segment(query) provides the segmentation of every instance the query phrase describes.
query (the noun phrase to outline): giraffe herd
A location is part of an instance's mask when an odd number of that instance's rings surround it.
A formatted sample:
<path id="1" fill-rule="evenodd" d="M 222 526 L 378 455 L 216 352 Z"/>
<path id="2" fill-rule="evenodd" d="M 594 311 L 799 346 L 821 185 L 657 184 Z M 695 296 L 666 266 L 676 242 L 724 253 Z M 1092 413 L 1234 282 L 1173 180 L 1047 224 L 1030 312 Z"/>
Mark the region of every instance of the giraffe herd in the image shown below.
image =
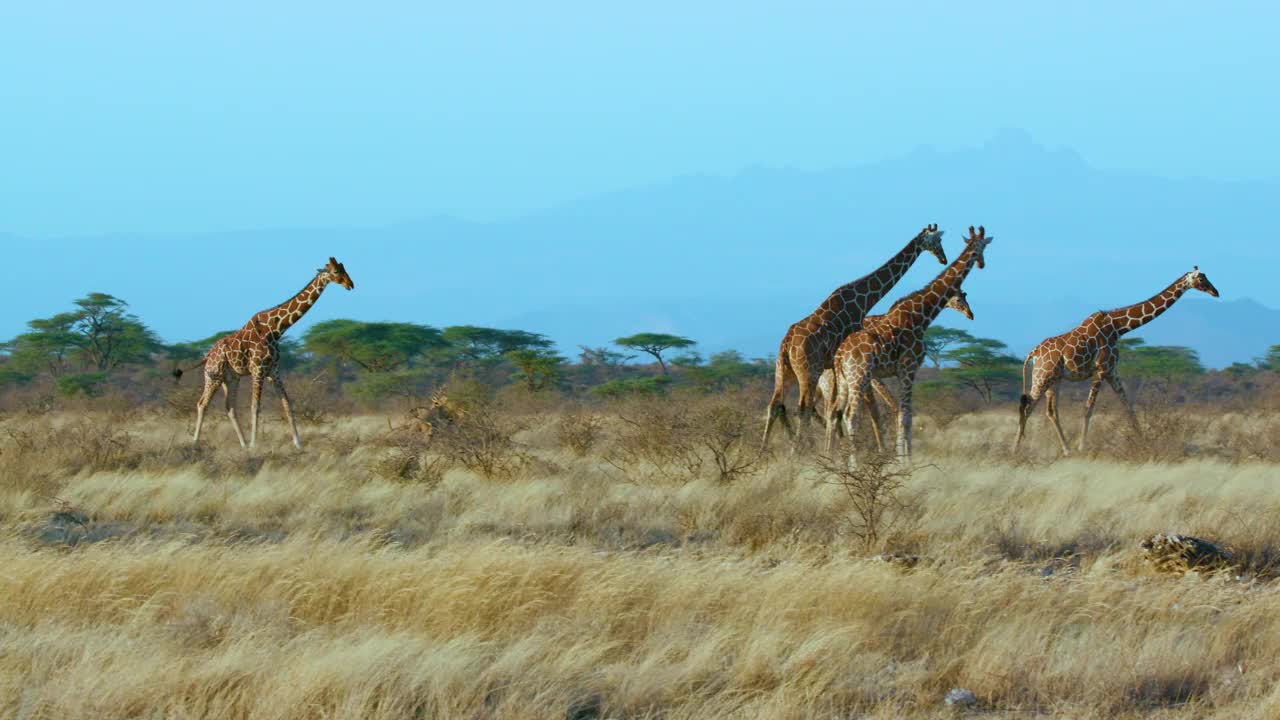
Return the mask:
<path id="1" fill-rule="evenodd" d="M 890 290 L 925 247 L 946 263 L 937 225 L 928 225 L 910 244 L 871 275 L 837 289 L 818 309 L 788 329 L 777 355 L 774 392 L 767 410 L 763 443 L 766 447 L 775 421 L 780 419 L 798 444 L 813 414 L 815 388 L 825 401 L 826 452 L 833 453 L 836 433 L 842 428 L 851 437 L 860 410 L 867 409 L 878 447 L 885 449 L 873 392 L 897 412 L 897 456 L 911 458 L 912 392 L 916 374 L 925 358 L 924 334 L 943 308 L 951 307 L 972 320 L 973 314 L 961 285 L 973 267 L 985 267 L 984 249 L 993 241 L 983 227 L 970 227 L 963 254 L 926 287 L 899 300 L 884 315 L 868 316 L 867 310 Z M 1190 288 L 1218 297 L 1218 292 L 1197 266 L 1154 297 L 1135 305 L 1094 313 L 1071 332 L 1044 340 L 1025 357 L 1015 452 L 1021 446 L 1028 416 L 1043 395 L 1064 456 L 1071 452 L 1058 418 L 1057 387 L 1062 380 L 1092 381 L 1078 446 L 1083 451 L 1093 409 L 1102 383 L 1106 380 L 1122 399 L 1129 421 L 1136 427 L 1136 416 L 1116 372 L 1120 336 L 1157 318 Z M 789 426 L 784 401 L 792 379 L 801 386 L 797 410 L 798 428 Z M 880 380 L 896 378 L 902 387 L 896 399 Z"/>
<path id="2" fill-rule="evenodd" d="M 780 421 L 798 447 L 811 423 L 819 395 L 823 398 L 827 453 L 834 452 L 837 431 L 852 436 L 860 411 L 867 410 L 878 447 L 885 448 L 873 391 L 897 414 L 896 453 L 909 460 L 912 450 L 912 394 L 915 377 L 925 358 L 924 334 L 943 309 L 952 308 L 972 321 L 973 314 L 962 286 L 973 267 L 985 268 L 985 250 L 993 241 L 984 228 L 970 226 L 963 252 L 949 265 L 941 243 L 943 232 L 933 223 L 925 227 L 878 269 L 833 291 L 816 310 L 787 329 L 776 356 L 774 388 L 766 413 L 763 445 L 767 447 L 775 422 Z M 1015 450 L 1022 444 L 1029 415 L 1042 396 L 1064 455 L 1071 451 L 1058 418 L 1057 387 L 1063 380 L 1092 382 L 1077 448 L 1083 451 L 1093 409 L 1103 381 L 1108 382 L 1123 401 L 1130 423 L 1137 421 L 1116 370 L 1120 337 L 1158 317 L 1191 288 L 1218 298 L 1218 291 L 1197 267 L 1153 297 L 1135 305 L 1093 313 L 1072 331 L 1043 340 L 1025 357 Z M 331 282 L 353 290 L 353 281 L 343 265 L 332 257 L 303 289 L 283 303 L 253 315 L 242 328 L 216 341 L 195 367 L 203 367 L 204 387 L 197 404 L 193 443 L 198 445 L 206 407 L 219 389 L 223 390 L 226 412 L 242 448 L 256 445 L 262 386 L 269 380 L 279 394 L 295 447 L 303 447 L 286 390 L 279 374 L 279 343 L 286 330 L 301 319 Z M 927 286 L 896 301 L 883 315 L 868 315 L 925 252 L 947 267 Z M 251 429 L 247 442 L 234 411 L 240 377 L 251 377 Z M 786 412 L 785 399 L 793 382 L 800 389 L 794 428 Z M 897 397 L 881 382 L 895 378 L 901 387 Z"/>

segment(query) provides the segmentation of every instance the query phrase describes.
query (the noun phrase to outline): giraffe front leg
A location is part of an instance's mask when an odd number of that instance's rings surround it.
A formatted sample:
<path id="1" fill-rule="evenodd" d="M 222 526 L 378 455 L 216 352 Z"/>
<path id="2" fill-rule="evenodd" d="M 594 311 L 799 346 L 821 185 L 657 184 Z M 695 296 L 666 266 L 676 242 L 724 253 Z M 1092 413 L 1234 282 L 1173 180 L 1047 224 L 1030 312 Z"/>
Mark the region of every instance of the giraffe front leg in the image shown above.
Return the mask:
<path id="1" fill-rule="evenodd" d="M 885 405 L 888 409 L 896 408 L 898 404 L 897 400 L 883 383 L 877 379 L 872 379 L 871 386 L 875 393 Z M 875 410 L 874 402 L 868 397 L 869 407 L 873 410 L 872 415 L 873 430 L 876 435 L 877 448 L 880 452 L 884 452 L 886 448 L 878 414 Z"/>
<path id="2" fill-rule="evenodd" d="M 847 381 L 842 392 L 844 399 L 842 410 L 846 436 L 849 448 L 849 465 L 852 466 L 856 461 L 856 446 L 853 441 L 858 419 L 858 415 L 861 410 L 860 399 L 865 393 L 870 380 L 870 372 L 865 368 L 856 368 L 846 376 Z"/>
<path id="3" fill-rule="evenodd" d="M 883 452 L 885 448 L 879 411 L 875 398 L 872 392 L 872 385 L 879 381 L 872 380 L 860 400 L 867 413 L 876 446 L 878 451 Z"/>
<path id="4" fill-rule="evenodd" d="M 197 413 L 195 429 L 193 439 L 193 446 L 198 445 L 204 418 L 204 413 L 207 406 L 218 389 L 218 384 L 215 379 L 206 373 L 205 376 L 205 384 L 200 398 L 197 403 Z"/>
<path id="5" fill-rule="evenodd" d="M 1083 453 L 1086 446 L 1086 439 L 1090 425 L 1091 419 L 1102 383 L 1102 377 L 1095 377 L 1091 384 L 1090 390 L 1086 402 L 1081 434 L 1078 443 L 1078 450 Z"/>
<path id="6" fill-rule="evenodd" d="M 1058 412 L 1057 391 L 1056 387 L 1051 387 L 1045 391 L 1046 407 L 1046 414 L 1050 420 L 1056 432 L 1064 456 L 1070 456 L 1070 450 L 1063 430 L 1060 421 Z"/>
<path id="7" fill-rule="evenodd" d="M 291 404 L 282 381 L 278 378 L 273 376 L 272 381 L 281 399 L 283 409 L 292 430 L 293 442 L 294 446 L 301 451 L 302 445 L 294 414 L 291 408 Z"/>
<path id="8" fill-rule="evenodd" d="M 896 444 L 898 457 L 903 460 L 910 460 L 912 453 L 912 400 L 914 377 L 914 371 L 901 374 L 902 392 L 899 399 L 898 422 L 898 436 Z"/>
<path id="9" fill-rule="evenodd" d="M 825 371 L 819 385 L 826 399 L 825 406 L 826 417 L 825 440 L 825 446 L 828 456 L 833 456 L 835 449 L 835 440 L 839 426 L 842 421 L 843 408 L 847 400 L 846 383 L 842 381 L 836 370 L 832 370 L 829 377 Z"/>
<path id="10" fill-rule="evenodd" d="M 255 447 L 260 415 L 261 405 L 261 398 L 263 387 L 263 378 L 259 373 L 252 376 L 251 391 L 251 430 L 249 444 L 250 449 Z"/>
<path id="11" fill-rule="evenodd" d="M 239 377 L 232 372 L 225 375 L 222 383 L 225 410 L 232 425 L 241 447 L 246 448 L 246 441 L 238 420 L 235 407 L 238 391 Z"/>

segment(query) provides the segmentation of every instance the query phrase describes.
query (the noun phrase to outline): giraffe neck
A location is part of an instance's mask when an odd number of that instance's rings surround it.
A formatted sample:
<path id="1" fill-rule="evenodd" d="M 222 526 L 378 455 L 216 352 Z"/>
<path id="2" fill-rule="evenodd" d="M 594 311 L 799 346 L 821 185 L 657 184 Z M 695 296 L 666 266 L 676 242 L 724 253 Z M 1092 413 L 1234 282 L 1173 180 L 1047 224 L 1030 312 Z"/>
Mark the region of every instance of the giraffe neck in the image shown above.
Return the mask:
<path id="1" fill-rule="evenodd" d="M 1121 335 L 1125 334 L 1143 326 L 1163 313 L 1186 292 L 1187 288 L 1181 277 L 1179 279 L 1157 294 L 1145 301 L 1132 305 L 1116 309 L 1105 313 L 1110 319 L 1113 325 Z"/>
<path id="2" fill-rule="evenodd" d="M 818 313 L 825 311 L 833 313 L 836 318 L 849 318 L 856 322 L 861 322 L 869 310 L 886 295 L 906 273 L 924 251 L 923 235 L 918 235 L 879 268 L 871 273 L 836 289 L 823 303 L 818 309 Z"/>
<path id="3" fill-rule="evenodd" d="M 316 302 L 330 281 L 327 274 L 321 272 L 306 286 L 290 299 L 274 307 L 255 314 L 249 324 L 265 334 L 270 340 L 278 340 L 286 330 L 298 321 Z"/>
<path id="4" fill-rule="evenodd" d="M 941 312 L 947 305 L 951 297 L 959 288 L 972 269 L 979 255 L 971 243 L 957 258 L 923 289 L 900 300 L 890 309 L 890 313 L 901 317 L 900 322 L 928 326 Z"/>

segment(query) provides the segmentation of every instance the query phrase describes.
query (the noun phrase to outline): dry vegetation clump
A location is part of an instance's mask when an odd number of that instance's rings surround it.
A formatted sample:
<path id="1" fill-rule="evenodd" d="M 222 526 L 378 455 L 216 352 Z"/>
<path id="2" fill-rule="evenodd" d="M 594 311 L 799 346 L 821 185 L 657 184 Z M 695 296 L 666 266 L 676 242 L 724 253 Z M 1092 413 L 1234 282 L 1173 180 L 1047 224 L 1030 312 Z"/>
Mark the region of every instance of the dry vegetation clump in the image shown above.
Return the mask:
<path id="1" fill-rule="evenodd" d="M 604 435 L 605 421 L 601 415 L 584 409 L 570 409 L 560 414 L 557 424 L 557 438 L 561 447 L 579 458 L 584 457 L 597 445 Z"/>
<path id="2" fill-rule="evenodd" d="M 212 417 L 207 445 L 191 450 L 187 425 L 160 414 L 12 415 L 0 422 L 0 717 L 449 718 L 596 718 L 954 717 L 942 699 L 954 687 L 973 691 L 976 711 L 992 717 L 1266 718 L 1280 713 L 1280 586 L 1280 470 L 1269 451 L 1241 449 L 1276 429 L 1277 417 L 1255 409 L 1165 421 L 1142 416 L 1164 445 L 1104 445 L 1104 434 L 1124 428 L 1124 416 L 1104 411 L 1095 423 L 1100 448 L 1088 457 L 1057 458 L 1050 428 L 1035 427 L 1023 458 L 1009 454 L 1014 412 L 970 413 L 921 431 L 914 465 L 870 455 L 855 465 L 756 450 L 761 408 L 736 396 L 674 396 L 585 407 L 480 397 L 462 419 L 431 435 L 389 426 L 385 416 L 334 416 L 305 430 L 306 452 L 293 452 L 278 414 L 267 414 L 262 448 L 243 452 L 223 418 Z M 1167 531 L 1212 541 L 1231 556 L 1231 572 L 1154 573 L 1144 568 L 1141 540 Z"/>

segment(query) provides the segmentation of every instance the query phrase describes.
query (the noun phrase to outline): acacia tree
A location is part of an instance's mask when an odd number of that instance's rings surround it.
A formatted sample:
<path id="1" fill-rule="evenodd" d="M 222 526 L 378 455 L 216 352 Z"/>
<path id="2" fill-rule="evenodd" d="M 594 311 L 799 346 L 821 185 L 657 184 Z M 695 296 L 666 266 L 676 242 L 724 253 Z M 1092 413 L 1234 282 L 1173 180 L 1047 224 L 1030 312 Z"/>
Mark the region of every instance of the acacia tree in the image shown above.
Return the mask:
<path id="1" fill-rule="evenodd" d="M 696 342 L 688 338 L 674 335 L 658 333 L 640 333 L 630 336 L 618 338 L 613 341 L 616 345 L 641 351 L 652 356 L 657 360 L 664 375 L 669 374 L 668 368 L 661 353 L 671 349 L 682 349 L 694 346 Z"/>
<path id="2" fill-rule="evenodd" d="M 1020 380 L 1022 364 L 1018 358 L 1008 353 L 1006 344 L 997 340 L 986 338 L 975 338 L 948 350 L 942 356 L 943 360 L 955 363 L 955 367 L 949 367 L 943 370 L 943 377 L 974 390 L 988 402 L 992 402 L 997 386 L 1016 384 Z"/>
<path id="3" fill-rule="evenodd" d="M 939 326 L 932 326 L 927 329 L 923 338 L 924 348 L 926 356 L 936 369 L 940 369 L 948 349 L 956 345 L 973 342 L 975 338 L 967 331 Z"/>
<path id="4" fill-rule="evenodd" d="M 514 377 L 517 381 L 523 381 L 530 392 L 535 392 L 552 386 L 560 379 L 565 358 L 551 350 L 536 348 L 509 351 L 505 356 L 518 370 Z"/>
<path id="5" fill-rule="evenodd" d="M 303 338 L 303 347 L 310 353 L 329 356 L 350 362 L 369 372 L 387 372 L 407 367 L 429 350 L 442 347 L 446 344 L 439 330 L 428 326 L 411 323 L 389 322 L 364 322 L 346 319 L 337 319 L 318 323 L 307 330 Z"/>
<path id="6" fill-rule="evenodd" d="M 104 374 L 124 364 L 146 362 L 153 353 L 161 350 L 162 346 L 155 334 L 133 314 L 127 312 L 127 302 L 104 293 L 95 292 L 74 301 L 76 309 L 47 318 L 33 320 L 28 323 L 29 330 L 5 344 L 4 348 L 17 369 L 48 373 L 57 379 L 75 370 Z"/>
<path id="7" fill-rule="evenodd" d="M 1147 345 L 1142 338 L 1123 338 L 1120 342 L 1122 369 L 1124 376 L 1138 383 L 1155 380 L 1170 383 L 1187 380 L 1203 375 L 1205 371 L 1196 351 L 1190 348 L 1181 346 L 1163 346 Z"/>
<path id="8" fill-rule="evenodd" d="M 452 351 L 466 361 L 477 363 L 494 360 L 514 351 L 534 349 L 550 349 L 554 343 L 545 336 L 538 333 L 516 330 L 505 330 L 476 326 L 448 326 L 441 335 Z"/>

